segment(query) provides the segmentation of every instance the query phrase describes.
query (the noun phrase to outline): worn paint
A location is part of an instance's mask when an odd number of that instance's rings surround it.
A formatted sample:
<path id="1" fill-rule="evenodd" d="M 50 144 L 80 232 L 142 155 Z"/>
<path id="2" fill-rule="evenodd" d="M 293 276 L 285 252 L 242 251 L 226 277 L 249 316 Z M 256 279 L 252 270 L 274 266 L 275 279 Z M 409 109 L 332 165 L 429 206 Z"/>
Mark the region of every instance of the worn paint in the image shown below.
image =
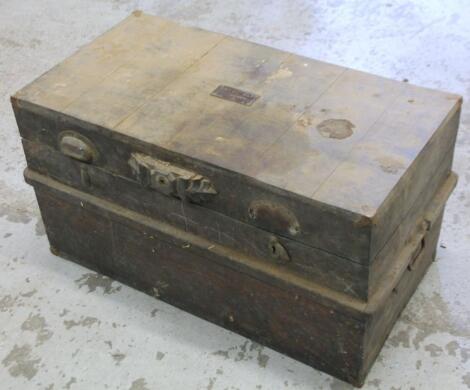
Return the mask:
<path id="1" fill-rule="evenodd" d="M 8 372 L 14 377 L 22 376 L 29 380 L 30 380 L 37 374 L 41 360 L 40 358 L 33 358 L 32 353 L 32 348 L 29 344 L 25 344 L 21 346 L 15 345 L 13 348 L 8 354 L 2 361 L 3 365 L 8 368 Z"/>
<path id="2" fill-rule="evenodd" d="M 113 286 L 114 280 L 106 276 L 95 273 L 84 273 L 80 278 L 75 281 L 80 288 L 84 286 L 88 287 L 88 292 L 93 292 L 98 288 L 102 290 L 104 294 L 111 294 L 120 291 L 121 286 Z"/>
<path id="3" fill-rule="evenodd" d="M 52 337 L 53 333 L 48 327 L 45 318 L 39 314 L 35 314 L 31 313 L 21 326 L 22 331 L 28 331 L 36 333 L 36 345 L 41 345 Z"/>
<path id="4" fill-rule="evenodd" d="M 68 390 L 71 389 L 72 385 L 76 383 L 77 383 L 77 381 L 75 377 L 71 377 L 67 383 L 65 384 L 64 388 Z"/>
<path id="5" fill-rule="evenodd" d="M 442 355 L 443 350 L 441 347 L 434 344 L 429 344 L 424 347 L 424 350 L 429 352 L 432 358 L 433 357 L 437 357 Z"/>
<path id="6" fill-rule="evenodd" d="M 33 295 L 37 293 L 37 289 L 33 289 L 33 290 L 23 293 L 20 294 L 21 297 L 29 298 L 33 296 Z"/>
<path id="7" fill-rule="evenodd" d="M 464 385 L 466 385 L 470 390 L 470 372 L 466 374 L 462 377 L 462 381 Z"/>
<path id="8" fill-rule="evenodd" d="M 86 316 L 77 321 L 78 320 L 64 320 L 63 323 L 66 329 L 69 330 L 75 327 L 79 326 L 89 328 L 94 325 L 99 325 L 101 322 L 98 318 L 89 316 Z"/>
<path id="9" fill-rule="evenodd" d="M 14 307 L 16 303 L 18 298 L 14 298 L 10 295 L 9 294 L 0 298 L 0 311 L 3 312 L 9 311 L 10 309 Z"/>
<path id="10" fill-rule="evenodd" d="M 129 389 L 130 390 L 149 390 L 148 386 L 147 388 L 147 383 L 145 379 L 144 378 L 140 378 L 133 381 Z"/>
<path id="11" fill-rule="evenodd" d="M 255 359 L 260 367 L 264 368 L 267 366 L 269 359 L 269 355 L 265 354 L 263 346 L 255 342 L 251 342 L 247 340 L 242 345 L 230 347 L 228 350 L 221 350 L 211 353 L 216 356 L 221 356 L 225 359 L 232 359 L 237 362 L 238 361 L 247 361 Z"/>
<path id="12" fill-rule="evenodd" d="M 209 382 L 206 387 L 206 390 L 212 390 L 214 387 L 215 383 L 217 379 L 218 378 L 212 377 L 210 379 L 209 377 Z"/>
<path id="13" fill-rule="evenodd" d="M 467 338 L 470 337 L 470 330 L 466 325 L 466 323 L 454 322 L 449 315 L 449 311 L 448 304 L 445 302 L 440 294 L 436 292 L 432 292 L 429 297 L 417 296 L 415 298 L 417 305 L 421 310 L 417 311 L 413 314 L 409 313 L 404 313 L 401 318 L 403 323 L 411 326 L 413 336 L 412 341 L 414 348 L 418 349 L 428 337 L 441 332 L 450 334 L 454 336 Z"/>
<path id="14" fill-rule="evenodd" d="M 127 356 L 123 353 L 117 352 L 113 353 L 112 352 L 111 356 L 116 363 L 116 365 L 120 365 L 120 364 L 126 357 Z"/>

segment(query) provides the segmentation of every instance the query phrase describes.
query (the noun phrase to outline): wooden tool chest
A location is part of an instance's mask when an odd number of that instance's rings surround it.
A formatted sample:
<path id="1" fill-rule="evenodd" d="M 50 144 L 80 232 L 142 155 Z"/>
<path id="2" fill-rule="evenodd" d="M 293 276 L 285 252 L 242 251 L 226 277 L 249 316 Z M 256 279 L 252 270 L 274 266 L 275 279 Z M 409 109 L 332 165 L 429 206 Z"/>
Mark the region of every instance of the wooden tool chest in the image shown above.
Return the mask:
<path id="1" fill-rule="evenodd" d="M 198 29 L 182 26 L 138 11 L 11 97 L 27 161 L 26 180 L 34 186 L 53 252 L 111 276 L 199 316 L 247 336 L 355 385 L 361 385 L 394 323 L 434 257 L 445 203 L 457 180 L 451 169 L 461 103 L 459 96 L 402 83 Z"/>

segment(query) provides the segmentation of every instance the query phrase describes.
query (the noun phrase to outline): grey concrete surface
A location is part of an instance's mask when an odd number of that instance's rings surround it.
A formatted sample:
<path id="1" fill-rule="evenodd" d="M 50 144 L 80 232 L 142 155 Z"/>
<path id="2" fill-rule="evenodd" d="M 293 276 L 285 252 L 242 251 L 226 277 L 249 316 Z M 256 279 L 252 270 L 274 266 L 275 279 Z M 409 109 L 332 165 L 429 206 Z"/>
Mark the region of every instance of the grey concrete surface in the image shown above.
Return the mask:
<path id="1" fill-rule="evenodd" d="M 51 255 L 32 189 L 23 183 L 22 172 L 25 164 L 15 123 L 8 98 L 14 92 L 137 8 L 184 23 L 221 32 L 330 62 L 429 87 L 444 89 L 470 97 L 470 0 L 373 1 L 241 0 L 232 2 L 220 0 L 189 1 L 99 0 L 70 1 L 0 0 L 0 389 L 123 389 L 127 390 L 172 389 L 346 389 L 350 386 L 273 351 L 87 270 Z M 453 168 L 460 174 L 460 182 L 448 205 L 436 261 L 396 325 L 365 385 L 365 389 L 470 389 L 470 294 L 468 278 L 470 266 L 470 110 L 465 104 Z"/>

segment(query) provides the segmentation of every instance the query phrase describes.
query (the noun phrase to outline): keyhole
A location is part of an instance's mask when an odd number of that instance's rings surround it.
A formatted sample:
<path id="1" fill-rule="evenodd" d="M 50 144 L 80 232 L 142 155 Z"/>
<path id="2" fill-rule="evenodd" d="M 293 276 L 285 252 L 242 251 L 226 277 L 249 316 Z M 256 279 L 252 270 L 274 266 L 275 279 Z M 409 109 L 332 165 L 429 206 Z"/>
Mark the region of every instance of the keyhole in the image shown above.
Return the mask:
<path id="1" fill-rule="evenodd" d="M 271 249 L 272 255 L 276 255 L 277 249 L 275 245 L 273 245 L 275 244 L 271 245 Z"/>
<path id="2" fill-rule="evenodd" d="M 289 254 L 288 254 L 286 250 L 282 245 L 282 244 L 277 241 L 278 240 L 274 238 L 270 240 L 270 241 L 267 248 L 268 252 L 272 258 L 277 260 L 279 262 L 289 262 L 290 260 Z"/>

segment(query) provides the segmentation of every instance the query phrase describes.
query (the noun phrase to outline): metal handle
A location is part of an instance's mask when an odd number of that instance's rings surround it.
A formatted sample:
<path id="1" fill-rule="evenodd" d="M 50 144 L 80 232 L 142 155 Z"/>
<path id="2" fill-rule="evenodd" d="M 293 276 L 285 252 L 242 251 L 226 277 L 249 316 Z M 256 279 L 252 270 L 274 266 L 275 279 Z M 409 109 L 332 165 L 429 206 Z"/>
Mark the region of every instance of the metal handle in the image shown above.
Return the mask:
<path id="1" fill-rule="evenodd" d="M 191 171 L 176 166 L 168 162 L 162 161 L 140 153 L 132 153 L 129 163 L 133 171 L 136 178 L 144 187 L 153 189 L 168 196 L 172 196 L 183 200 L 187 200 L 194 203 L 201 204 L 210 201 L 217 193 L 210 180 L 203 176 Z"/>
<path id="2" fill-rule="evenodd" d="M 96 150 L 91 141 L 79 134 L 75 132 L 71 131 L 63 131 L 59 136 L 59 148 L 62 153 L 67 156 L 76 160 L 87 163 L 91 163 L 97 156 Z"/>

